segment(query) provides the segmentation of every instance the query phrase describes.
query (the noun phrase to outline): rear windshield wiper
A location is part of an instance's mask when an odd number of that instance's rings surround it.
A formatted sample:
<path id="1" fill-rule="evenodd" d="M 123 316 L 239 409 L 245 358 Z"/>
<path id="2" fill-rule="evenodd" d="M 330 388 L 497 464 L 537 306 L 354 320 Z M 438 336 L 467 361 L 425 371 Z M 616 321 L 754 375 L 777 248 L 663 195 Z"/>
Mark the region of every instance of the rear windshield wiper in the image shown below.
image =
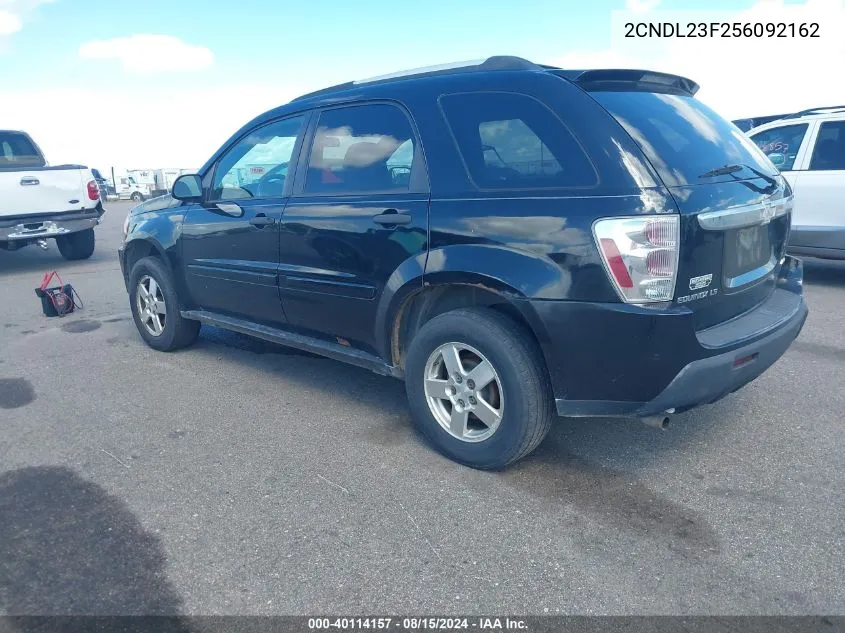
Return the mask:
<path id="1" fill-rule="evenodd" d="M 728 164 L 721 167 L 711 170 L 699 175 L 699 178 L 705 178 L 731 174 L 739 172 L 746 168 L 746 165 L 736 164 Z"/>
<path id="2" fill-rule="evenodd" d="M 748 165 L 742 164 L 728 164 L 704 173 L 699 176 L 699 178 L 705 178 L 724 175 L 732 175 L 745 169 L 750 171 L 760 178 L 767 182 L 768 187 L 764 188 L 757 187 L 748 183 L 744 183 L 754 190 L 760 193 L 771 193 L 778 188 L 778 183 L 776 179 Z"/>

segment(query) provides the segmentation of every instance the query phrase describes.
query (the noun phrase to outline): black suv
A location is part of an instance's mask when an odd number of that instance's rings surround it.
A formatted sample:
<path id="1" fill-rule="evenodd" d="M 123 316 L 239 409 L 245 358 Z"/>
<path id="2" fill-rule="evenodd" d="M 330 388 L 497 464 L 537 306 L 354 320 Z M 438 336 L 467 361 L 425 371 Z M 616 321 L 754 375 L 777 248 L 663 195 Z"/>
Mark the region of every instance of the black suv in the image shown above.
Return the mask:
<path id="1" fill-rule="evenodd" d="M 202 322 L 317 353 L 404 380 L 414 423 L 445 455 L 476 468 L 500 468 L 526 455 L 543 440 L 555 416 L 637 417 L 662 425 L 668 414 L 720 399 L 762 374 L 794 341 L 806 318 L 800 261 L 784 254 L 792 207 L 791 188 L 753 143 L 736 128 L 693 97 L 699 86 L 685 78 L 645 70 L 568 71 L 512 57 L 495 57 L 479 63 L 347 83 L 300 97 L 255 119 L 235 134 L 199 171 L 176 181 L 168 204 L 136 208 L 128 218 L 120 258 L 136 326 L 148 345 L 166 352 L 192 343 Z"/>

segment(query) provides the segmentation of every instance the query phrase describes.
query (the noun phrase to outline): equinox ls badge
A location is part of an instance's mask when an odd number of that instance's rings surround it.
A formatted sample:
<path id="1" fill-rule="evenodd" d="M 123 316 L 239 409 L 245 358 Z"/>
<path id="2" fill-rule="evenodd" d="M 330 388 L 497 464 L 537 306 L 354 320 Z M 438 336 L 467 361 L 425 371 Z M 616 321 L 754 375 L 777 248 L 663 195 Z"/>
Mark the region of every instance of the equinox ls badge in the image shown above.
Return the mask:
<path id="1" fill-rule="evenodd" d="M 711 274 L 708 274 L 694 277 L 689 280 L 689 289 L 692 291 L 699 290 L 707 287 L 711 284 L 713 275 Z"/>

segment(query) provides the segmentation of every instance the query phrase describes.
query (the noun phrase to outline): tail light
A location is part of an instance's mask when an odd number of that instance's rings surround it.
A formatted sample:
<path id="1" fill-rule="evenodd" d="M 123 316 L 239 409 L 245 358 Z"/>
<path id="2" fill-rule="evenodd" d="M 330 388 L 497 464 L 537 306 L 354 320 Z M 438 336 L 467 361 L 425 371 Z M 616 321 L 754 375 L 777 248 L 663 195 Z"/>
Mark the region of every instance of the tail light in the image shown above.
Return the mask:
<path id="1" fill-rule="evenodd" d="M 656 217 L 628 217 L 601 219 L 593 225 L 594 235 L 606 269 L 620 296 L 626 303 L 642 303 L 671 301 L 674 295 L 679 255 L 679 215 Z"/>
<path id="2" fill-rule="evenodd" d="M 98 186 L 96 181 L 92 180 L 87 183 L 87 193 L 90 200 L 97 200 L 100 198 L 100 194 Z"/>

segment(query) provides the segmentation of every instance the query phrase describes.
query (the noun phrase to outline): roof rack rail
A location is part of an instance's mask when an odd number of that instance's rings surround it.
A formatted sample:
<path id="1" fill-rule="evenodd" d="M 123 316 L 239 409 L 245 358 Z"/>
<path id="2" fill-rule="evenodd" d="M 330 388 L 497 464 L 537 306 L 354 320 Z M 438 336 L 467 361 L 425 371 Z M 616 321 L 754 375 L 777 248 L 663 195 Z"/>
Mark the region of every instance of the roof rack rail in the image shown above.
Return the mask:
<path id="1" fill-rule="evenodd" d="M 342 91 L 365 85 L 385 83 L 415 77 L 422 77 L 453 74 L 465 72 L 477 72 L 507 70 L 542 70 L 544 67 L 522 58 L 514 56 L 494 56 L 484 59 L 450 63 L 407 70 L 364 79 L 351 81 L 325 88 L 302 95 L 292 100 L 294 102 Z"/>
<path id="2" fill-rule="evenodd" d="M 789 117 L 789 114 L 779 114 L 775 115 L 771 115 L 748 117 L 732 120 L 732 122 L 742 131 L 747 132 L 755 128 L 775 121 L 779 121 Z"/>
<path id="3" fill-rule="evenodd" d="M 845 111 L 845 105 L 840 105 L 836 106 L 828 106 L 811 108 L 797 112 L 791 114 L 783 117 L 784 119 L 798 118 L 802 116 L 820 113 L 826 111 L 831 111 L 836 112 L 841 111 Z"/>

